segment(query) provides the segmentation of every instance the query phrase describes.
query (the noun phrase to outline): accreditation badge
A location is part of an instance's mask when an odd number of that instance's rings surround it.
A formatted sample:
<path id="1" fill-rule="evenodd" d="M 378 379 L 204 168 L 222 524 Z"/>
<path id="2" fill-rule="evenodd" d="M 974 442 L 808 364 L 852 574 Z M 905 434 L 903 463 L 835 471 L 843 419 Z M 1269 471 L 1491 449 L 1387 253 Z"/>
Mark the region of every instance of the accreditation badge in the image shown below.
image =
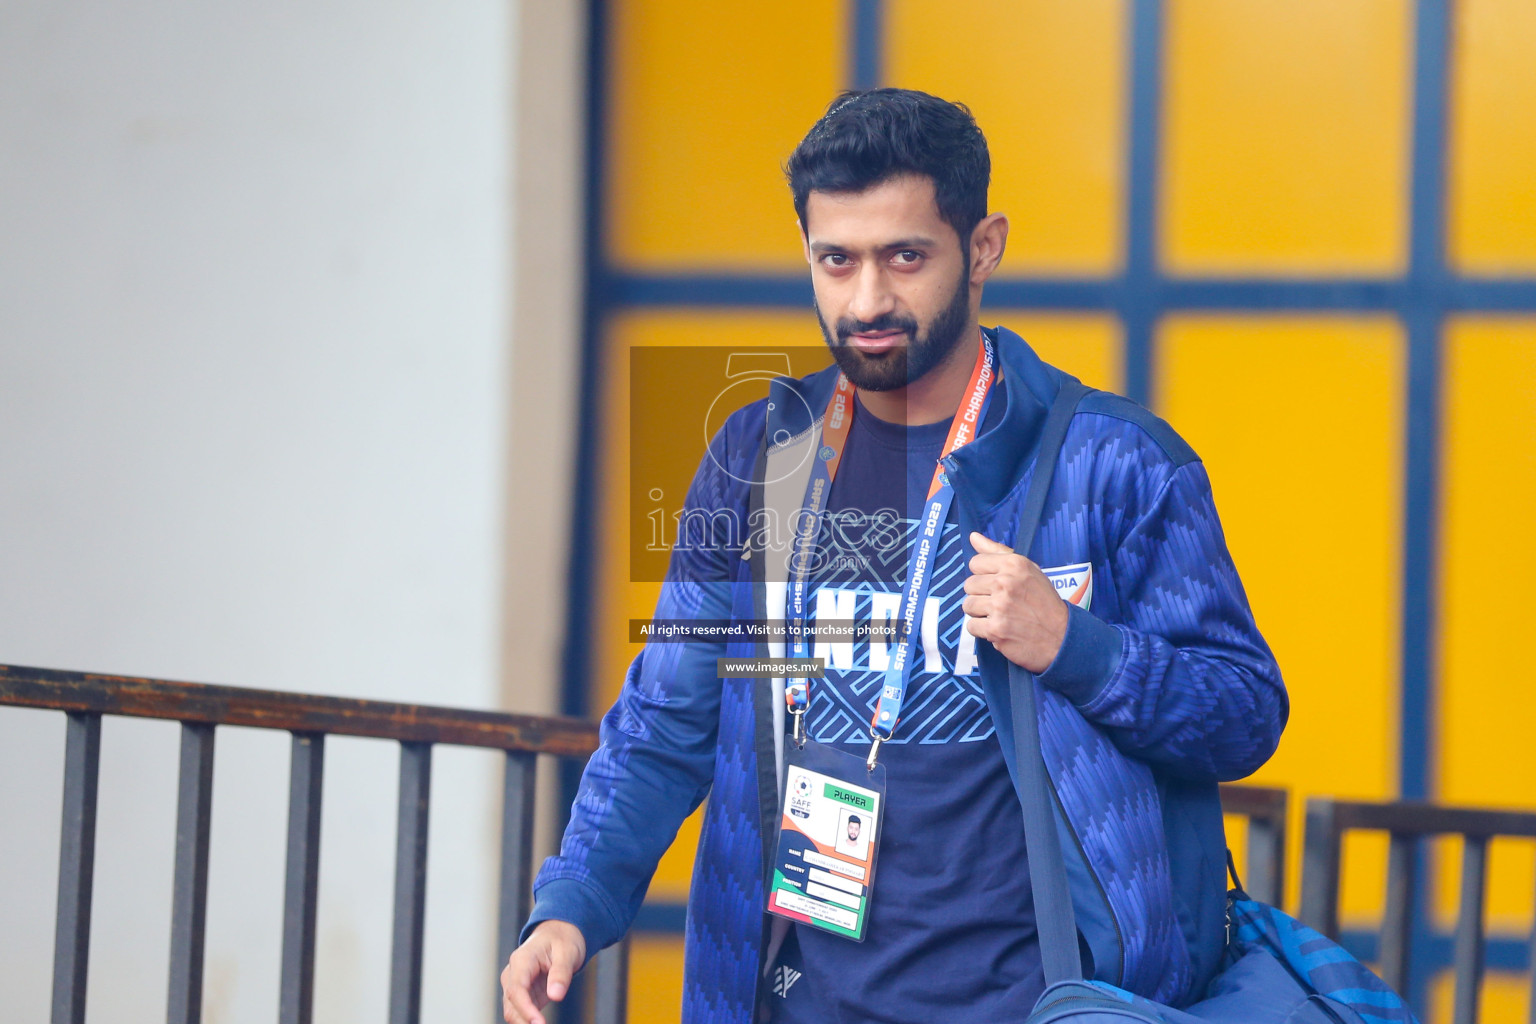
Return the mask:
<path id="1" fill-rule="evenodd" d="M 876 851 L 882 827 L 885 798 L 885 766 L 878 764 L 870 771 L 863 758 L 809 740 L 801 747 L 786 743 L 784 798 L 767 909 L 770 913 L 861 942 L 865 936 Z"/>

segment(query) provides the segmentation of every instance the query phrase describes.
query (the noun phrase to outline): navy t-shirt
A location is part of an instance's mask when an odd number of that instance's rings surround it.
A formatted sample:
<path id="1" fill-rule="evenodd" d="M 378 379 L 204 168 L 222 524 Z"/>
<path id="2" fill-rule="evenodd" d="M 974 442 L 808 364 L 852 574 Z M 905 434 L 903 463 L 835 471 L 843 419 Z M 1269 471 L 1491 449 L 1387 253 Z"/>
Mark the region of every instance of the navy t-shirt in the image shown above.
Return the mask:
<path id="1" fill-rule="evenodd" d="M 1021 811 L 981 689 L 975 638 L 963 629 L 963 588 L 973 550 L 956 525 L 953 507 L 943 532 L 913 660 L 913 670 L 896 734 L 880 748 L 888 782 L 883 834 L 879 842 L 866 938 L 856 942 L 796 923 L 766 981 L 776 1024 L 1023 1020 L 1044 987 L 1030 893 Z M 879 420 L 859 403 L 822 523 L 812 608 L 819 619 L 896 620 L 914 534 L 950 422 L 913 427 Z M 817 646 L 814 654 L 828 659 L 827 676 L 812 682 L 807 724 L 810 737 L 863 757 L 870 746 L 868 725 L 889 655 L 883 644 L 864 640 Z M 997 418 L 1004 400 L 999 381 L 983 429 Z"/>

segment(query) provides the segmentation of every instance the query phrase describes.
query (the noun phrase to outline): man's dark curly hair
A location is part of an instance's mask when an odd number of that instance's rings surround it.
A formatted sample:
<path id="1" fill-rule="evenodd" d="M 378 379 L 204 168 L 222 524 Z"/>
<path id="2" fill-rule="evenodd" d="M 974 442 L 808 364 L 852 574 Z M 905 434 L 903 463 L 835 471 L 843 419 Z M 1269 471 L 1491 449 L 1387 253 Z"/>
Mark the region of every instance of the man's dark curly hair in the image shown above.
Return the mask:
<path id="1" fill-rule="evenodd" d="M 975 225 L 986 216 L 990 161 L 986 140 L 967 107 L 915 90 L 885 88 L 842 93 L 829 107 L 791 154 L 785 168 L 802 228 L 806 225 L 807 202 L 810 192 L 857 193 L 904 174 L 924 175 L 933 181 L 939 215 L 955 229 L 965 251 Z"/>

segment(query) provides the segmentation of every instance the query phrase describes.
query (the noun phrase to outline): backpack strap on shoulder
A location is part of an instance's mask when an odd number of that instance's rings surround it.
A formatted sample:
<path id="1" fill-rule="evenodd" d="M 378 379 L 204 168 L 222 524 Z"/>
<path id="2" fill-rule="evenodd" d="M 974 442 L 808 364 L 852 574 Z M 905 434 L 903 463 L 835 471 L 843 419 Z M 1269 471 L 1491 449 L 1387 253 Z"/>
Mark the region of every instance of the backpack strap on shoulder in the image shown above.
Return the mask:
<path id="1" fill-rule="evenodd" d="M 1012 718 L 1026 845 L 1046 985 L 1083 978 L 1073 907 L 1054 809 L 1056 797 L 1043 762 L 1033 673 L 1011 662 L 1009 666 Z M 1030 483 L 1022 508 L 1014 551 L 1027 553 L 1037 532 L 1054 470 L 1069 424 L 1079 402 L 1091 390 L 1071 376 L 1062 385 L 1043 426 Z"/>

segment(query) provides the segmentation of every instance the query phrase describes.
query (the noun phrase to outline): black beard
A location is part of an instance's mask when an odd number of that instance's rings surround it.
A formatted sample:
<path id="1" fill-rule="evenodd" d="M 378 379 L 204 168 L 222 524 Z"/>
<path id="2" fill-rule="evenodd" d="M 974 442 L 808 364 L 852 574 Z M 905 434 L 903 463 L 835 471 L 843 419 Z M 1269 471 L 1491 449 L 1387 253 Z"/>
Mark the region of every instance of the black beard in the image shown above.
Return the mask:
<path id="1" fill-rule="evenodd" d="M 943 362 L 955 349 L 971 328 L 967 270 L 957 281 L 951 299 L 922 333 L 915 318 L 908 315 L 889 314 L 869 323 L 845 317 L 837 322 L 835 337 L 813 299 L 813 306 L 826 341 L 838 366 L 856 388 L 876 392 L 895 390 L 921 378 Z M 904 331 L 909 342 L 878 354 L 865 354 L 850 344 L 848 339 L 851 334 L 893 330 Z"/>

